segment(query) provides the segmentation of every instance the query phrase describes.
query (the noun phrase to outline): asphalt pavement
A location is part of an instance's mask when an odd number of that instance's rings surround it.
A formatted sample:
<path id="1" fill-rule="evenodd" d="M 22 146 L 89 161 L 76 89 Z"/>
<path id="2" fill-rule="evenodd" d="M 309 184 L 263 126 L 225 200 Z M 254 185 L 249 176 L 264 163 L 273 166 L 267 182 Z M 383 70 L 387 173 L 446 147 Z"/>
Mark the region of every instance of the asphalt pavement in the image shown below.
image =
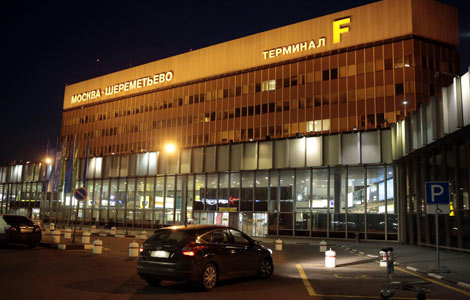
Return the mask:
<path id="1" fill-rule="evenodd" d="M 391 246 L 394 250 L 396 268 L 393 280 L 405 282 L 424 280 L 430 283 L 430 293 L 428 299 L 468 299 L 470 295 L 470 281 L 467 273 L 470 266 L 470 254 L 442 250 L 440 254 L 441 266 L 447 266 L 451 273 L 435 273 L 429 271 L 436 263 L 436 253 L 434 249 L 383 242 L 363 242 L 357 243 L 341 240 L 327 240 L 328 247 L 336 251 L 336 268 L 331 269 L 325 268 L 324 254 L 319 251 L 320 239 L 292 238 L 283 238 L 283 251 L 274 251 L 276 238 L 255 238 L 272 249 L 276 267 L 273 278 L 267 282 L 238 281 L 220 284 L 221 287 L 208 298 L 217 299 L 225 292 L 230 291 L 230 299 L 248 298 L 253 299 L 265 299 L 266 295 L 273 299 L 340 299 L 379 299 L 378 292 L 386 287 L 386 268 L 379 267 L 378 256 L 380 249 Z M 200 294 L 195 294 L 183 284 L 165 282 L 161 288 L 147 287 L 135 274 L 115 288 L 112 293 L 99 299 L 145 299 L 149 295 L 157 293 L 159 298 L 178 299 L 184 296 L 190 296 L 195 299 L 200 298 Z M 92 235 L 91 242 L 100 238 L 103 242 L 103 256 L 113 257 L 119 261 L 134 263 L 134 259 L 128 257 L 128 246 L 132 241 L 143 244 L 142 229 L 117 229 L 117 237 L 112 235 L 109 229 L 99 228 L 97 233 Z M 46 229 L 43 233 L 43 246 L 53 246 L 51 232 Z M 413 292 L 404 292 L 398 291 L 394 299 L 415 299 Z M 78 228 L 75 246 L 81 243 L 82 228 Z M 65 243 L 68 249 L 73 249 L 71 241 L 61 238 L 61 243 Z M 147 236 L 151 236 L 152 230 L 146 230 Z M 91 253 L 90 249 L 80 251 Z M 78 251 L 61 251 L 63 253 Z"/>

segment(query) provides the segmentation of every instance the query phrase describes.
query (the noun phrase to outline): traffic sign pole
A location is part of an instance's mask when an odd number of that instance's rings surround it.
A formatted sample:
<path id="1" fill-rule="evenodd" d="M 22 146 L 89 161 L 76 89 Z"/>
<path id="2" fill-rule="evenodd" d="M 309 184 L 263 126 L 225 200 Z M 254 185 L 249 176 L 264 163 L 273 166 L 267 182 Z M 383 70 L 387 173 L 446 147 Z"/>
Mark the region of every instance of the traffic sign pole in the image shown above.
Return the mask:
<path id="1" fill-rule="evenodd" d="M 78 219 L 78 215 L 79 205 L 80 202 L 77 198 L 77 205 L 75 218 L 74 227 L 72 238 L 72 243 L 75 243 L 76 225 L 77 226 Z"/>
<path id="2" fill-rule="evenodd" d="M 78 217 L 79 207 L 80 201 L 85 201 L 87 197 L 88 193 L 85 187 L 80 187 L 74 190 L 74 197 L 77 201 L 76 215 L 74 224 L 74 228 L 72 238 L 72 243 L 75 243 L 76 225 L 77 227 Z"/>
<path id="3" fill-rule="evenodd" d="M 450 207 L 449 182 L 425 182 L 425 191 L 427 210 L 427 214 L 434 214 L 435 218 L 436 258 L 436 265 L 432 267 L 430 271 L 436 273 L 450 273 L 450 268 L 440 265 L 439 233 L 439 214 L 447 214 L 450 212 L 449 207 Z"/>

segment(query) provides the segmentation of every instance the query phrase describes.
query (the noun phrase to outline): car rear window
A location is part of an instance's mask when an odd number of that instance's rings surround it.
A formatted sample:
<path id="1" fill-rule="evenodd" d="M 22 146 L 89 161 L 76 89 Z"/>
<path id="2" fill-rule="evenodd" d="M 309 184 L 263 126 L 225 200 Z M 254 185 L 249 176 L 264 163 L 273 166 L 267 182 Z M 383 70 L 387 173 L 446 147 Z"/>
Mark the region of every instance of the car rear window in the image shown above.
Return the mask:
<path id="1" fill-rule="evenodd" d="M 190 233 L 184 230 L 180 230 L 162 229 L 163 230 L 159 230 L 149 239 L 153 242 L 168 242 L 179 243 L 185 240 L 189 237 Z"/>
<path id="2" fill-rule="evenodd" d="M 34 225 L 34 223 L 29 219 L 23 216 L 16 216 L 8 215 L 4 215 L 3 217 L 6 223 L 10 225 L 15 224 Z"/>

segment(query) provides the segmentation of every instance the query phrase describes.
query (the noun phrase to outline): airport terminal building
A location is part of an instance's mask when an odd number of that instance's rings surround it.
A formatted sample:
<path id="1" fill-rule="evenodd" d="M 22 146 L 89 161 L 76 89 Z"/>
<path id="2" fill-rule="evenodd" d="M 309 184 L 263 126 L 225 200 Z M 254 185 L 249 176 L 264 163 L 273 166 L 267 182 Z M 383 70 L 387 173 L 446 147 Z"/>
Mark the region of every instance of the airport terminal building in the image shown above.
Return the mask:
<path id="1" fill-rule="evenodd" d="M 75 187 L 81 186 L 85 169 L 88 198 L 79 204 L 79 223 L 152 228 L 174 224 L 222 224 L 238 228 L 253 236 L 289 236 L 394 240 L 414 244 L 434 244 L 434 215 L 426 215 L 424 181 L 451 181 L 451 213 L 439 216 L 443 244 L 449 247 L 470 249 L 469 193 L 470 179 L 470 115 L 469 72 L 459 69 L 458 10 L 441 3 L 429 0 L 384 0 L 370 4 L 200 49 L 70 85 L 65 88 L 61 135 L 62 157 L 78 157 L 73 173 Z M 49 193 L 44 190 L 56 168 L 43 163 L 0 167 L 0 212 L 28 213 L 44 219 L 67 224 L 75 219 L 76 201 L 69 191 L 64 190 L 62 176 Z M 165 150 L 169 143 L 177 147 L 173 153 Z"/>

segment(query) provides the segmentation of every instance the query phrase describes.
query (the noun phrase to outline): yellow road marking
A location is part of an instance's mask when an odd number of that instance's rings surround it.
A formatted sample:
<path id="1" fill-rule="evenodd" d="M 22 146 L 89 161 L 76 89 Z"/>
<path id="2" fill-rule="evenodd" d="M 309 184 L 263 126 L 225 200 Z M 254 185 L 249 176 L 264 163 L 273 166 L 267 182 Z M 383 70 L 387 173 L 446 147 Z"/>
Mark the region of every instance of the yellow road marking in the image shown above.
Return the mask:
<path id="1" fill-rule="evenodd" d="M 310 296 L 317 296 L 316 292 L 315 291 L 308 280 L 308 279 L 301 265 L 300 264 L 296 264 L 296 266 L 300 275 L 307 290 Z"/>
<path id="2" fill-rule="evenodd" d="M 434 283 L 447 288 L 463 294 L 469 296 L 470 296 L 470 292 L 467 292 L 465 291 L 451 286 L 435 280 L 422 276 L 410 271 L 408 271 L 399 267 L 395 266 L 396 269 L 400 271 L 414 276 L 420 278 Z"/>

